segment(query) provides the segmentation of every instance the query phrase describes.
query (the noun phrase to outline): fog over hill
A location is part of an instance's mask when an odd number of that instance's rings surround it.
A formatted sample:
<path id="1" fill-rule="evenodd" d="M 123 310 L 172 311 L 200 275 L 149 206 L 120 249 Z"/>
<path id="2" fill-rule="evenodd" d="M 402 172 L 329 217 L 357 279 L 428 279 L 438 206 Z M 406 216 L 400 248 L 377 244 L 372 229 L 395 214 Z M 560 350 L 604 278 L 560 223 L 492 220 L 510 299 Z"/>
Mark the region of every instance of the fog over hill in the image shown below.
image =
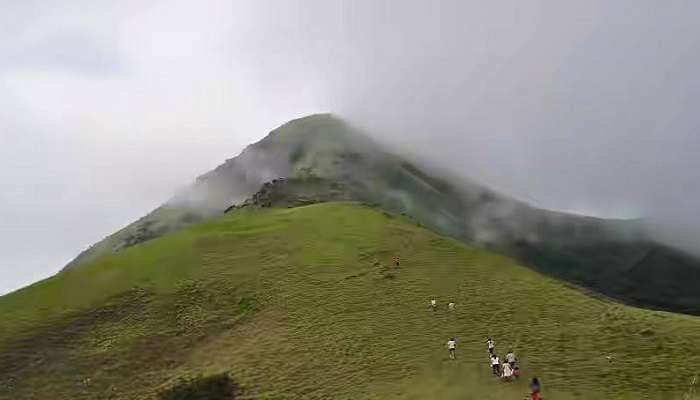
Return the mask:
<path id="1" fill-rule="evenodd" d="M 149 212 L 204 171 L 210 170 L 285 121 L 311 113 L 330 111 L 344 118 L 396 151 L 463 178 L 476 180 L 505 194 L 540 207 L 603 217 L 646 217 L 653 233 L 666 243 L 695 252 L 700 225 L 695 208 L 700 202 L 699 161 L 700 91 L 700 28 L 696 22 L 700 4 L 688 0 L 661 5 L 653 1 L 540 1 L 536 2 L 418 1 L 206 1 L 120 2 L 106 5 L 82 0 L 66 5 L 33 1 L 3 2 L 0 17 L 0 178 L 0 294 L 54 273 L 82 249 Z"/>
<path id="2" fill-rule="evenodd" d="M 199 177 L 193 184 L 147 215 L 87 249 L 66 266 L 66 270 L 78 269 L 101 256 L 120 252 L 125 249 L 242 207 L 287 207 L 327 201 L 352 200 L 373 204 L 396 214 L 407 215 L 419 224 L 462 241 L 515 257 L 531 267 L 634 305 L 700 315 L 700 259 L 656 242 L 649 234 L 642 220 L 603 219 L 541 209 L 497 192 L 475 181 L 469 181 L 431 168 L 386 148 L 345 121 L 330 114 L 317 114 L 291 121 L 277 128 L 262 140 L 247 147 L 242 153 Z"/>

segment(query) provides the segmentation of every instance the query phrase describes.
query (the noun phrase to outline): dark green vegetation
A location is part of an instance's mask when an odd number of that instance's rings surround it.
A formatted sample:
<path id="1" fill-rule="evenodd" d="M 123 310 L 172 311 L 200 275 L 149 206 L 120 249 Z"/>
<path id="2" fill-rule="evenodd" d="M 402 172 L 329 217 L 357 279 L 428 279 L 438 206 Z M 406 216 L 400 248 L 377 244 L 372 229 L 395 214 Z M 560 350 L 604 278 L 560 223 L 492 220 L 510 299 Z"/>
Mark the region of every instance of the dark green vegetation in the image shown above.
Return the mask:
<path id="1" fill-rule="evenodd" d="M 249 207 L 265 208 L 268 207 L 294 207 L 324 202 L 351 200 L 358 197 L 359 193 L 352 193 L 353 187 L 347 187 L 340 183 L 323 179 L 317 177 L 311 176 L 302 178 L 280 178 L 264 184 L 261 189 L 248 199 L 239 205 L 234 205 L 226 209 L 225 212 L 237 209 Z"/>
<path id="2" fill-rule="evenodd" d="M 537 209 L 494 192 L 484 187 L 408 161 L 389 152 L 339 119 L 329 115 L 315 115 L 290 122 L 273 131 L 263 140 L 246 148 L 244 152 L 201 177 L 189 188 L 141 220 L 107 238 L 79 256 L 69 267 L 73 267 L 102 254 L 111 253 L 198 221 L 220 215 L 225 210 L 258 192 L 262 199 L 269 197 L 263 184 L 281 177 L 296 179 L 293 185 L 274 186 L 275 199 L 267 199 L 288 206 L 320 201 L 349 199 L 370 202 L 396 213 L 405 213 L 434 231 L 517 258 L 528 266 L 634 305 L 700 315 L 700 260 L 680 251 L 657 244 L 641 231 L 641 221 L 604 220 Z"/>
<path id="3" fill-rule="evenodd" d="M 237 386 L 232 381 L 229 375 L 225 373 L 206 377 L 199 377 L 184 379 L 172 387 L 162 390 L 158 396 L 158 400 L 233 400 L 239 394 Z"/>
<path id="4" fill-rule="evenodd" d="M 240 392 L 236 398 L 279 399 L 315 398 L 366 399 L 523 399 L 525 383 L 503 384 L 490 377 L 485 342 L 486 335 L 494 335 L 501 355 L 511 347 L 523 361 L 525 377 L 540 376 L 548 399 L 682 399 L 700 361 L 700 318 L 639 309 L 603 301 L 519 265 L 513 260 L 441 236 L 377 208 L 351 203 L 327 203 L 288 209 L 238 209 L 216 219 L 103 256 L 0 299 L 0 399 L 172 399 Z M 445 343 L 451 335 L 458 339 L 458 361 L 448 361 Z M 439 300 L 438 312 L 430 312 L 426 304 L 433 295 Z M 444 309 L 449 298 L 458 303 L 454 313 Z M 391 266 L 391 258 L 398 253 L 402 259 L 401 267 Z"/>

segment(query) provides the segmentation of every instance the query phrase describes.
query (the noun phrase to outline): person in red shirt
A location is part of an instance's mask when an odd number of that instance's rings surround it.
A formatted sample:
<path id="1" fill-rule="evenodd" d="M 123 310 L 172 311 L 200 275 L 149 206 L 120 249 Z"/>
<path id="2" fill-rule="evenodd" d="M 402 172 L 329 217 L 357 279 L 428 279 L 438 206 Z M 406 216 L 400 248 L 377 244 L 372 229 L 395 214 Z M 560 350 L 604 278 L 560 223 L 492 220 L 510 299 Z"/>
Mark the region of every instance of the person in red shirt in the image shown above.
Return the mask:
<path id="1" fill-rule="evenodd" d="M 531 400 L 541 400 L 540 393 L 541 388 L 540 385 L 538 378 L 534 377 L 531 382 L 530 384 L 531 396 Z"/>

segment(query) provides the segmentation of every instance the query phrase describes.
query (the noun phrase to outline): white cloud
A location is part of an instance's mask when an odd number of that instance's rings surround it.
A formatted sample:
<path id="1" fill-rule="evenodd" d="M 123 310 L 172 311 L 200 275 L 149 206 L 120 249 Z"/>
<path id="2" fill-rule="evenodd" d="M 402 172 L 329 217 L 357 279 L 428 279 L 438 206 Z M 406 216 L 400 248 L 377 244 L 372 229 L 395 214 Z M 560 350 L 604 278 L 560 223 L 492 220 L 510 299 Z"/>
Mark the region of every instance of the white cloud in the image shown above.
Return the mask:
<path id="1" fill-rule="evenodd" d="M 84 247 L 148 211 L 198 175 L 230 157 L 280 123 L 307 113 L 332 110 L 370 128 L 383 140 L 517 196 L 548 207 L 614 216 L 647 213 L 664 223 L 671 237 L 688 239 L 700 226 L 693 209 L 700 200 L 697 178 L 700 87 L 700 34 L 696 19 L 700 6 L 694 1 L 680 1 L 662 5 L 652 1 L 499 2 L 453 1 L 239 1 L 13 2 L 0 0 L 0 179 L 0 292 L 52 273 Z"/>

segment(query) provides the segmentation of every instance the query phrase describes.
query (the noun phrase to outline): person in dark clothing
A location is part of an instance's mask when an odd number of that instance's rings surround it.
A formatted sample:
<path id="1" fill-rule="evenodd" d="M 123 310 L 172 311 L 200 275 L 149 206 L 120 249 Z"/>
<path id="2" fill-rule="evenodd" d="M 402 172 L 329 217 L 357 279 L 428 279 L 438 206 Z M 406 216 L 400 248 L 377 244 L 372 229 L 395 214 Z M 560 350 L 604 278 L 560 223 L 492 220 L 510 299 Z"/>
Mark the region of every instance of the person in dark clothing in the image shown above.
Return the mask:
<path id="1" fill-rule="evenodd" d="M 531 400 L 541 400 L 540 392 L 541 390 L 540 382 L 539 382 L 538 378 L 534 377 L 533 378 L 530 384 L 531 396 Z"/>

